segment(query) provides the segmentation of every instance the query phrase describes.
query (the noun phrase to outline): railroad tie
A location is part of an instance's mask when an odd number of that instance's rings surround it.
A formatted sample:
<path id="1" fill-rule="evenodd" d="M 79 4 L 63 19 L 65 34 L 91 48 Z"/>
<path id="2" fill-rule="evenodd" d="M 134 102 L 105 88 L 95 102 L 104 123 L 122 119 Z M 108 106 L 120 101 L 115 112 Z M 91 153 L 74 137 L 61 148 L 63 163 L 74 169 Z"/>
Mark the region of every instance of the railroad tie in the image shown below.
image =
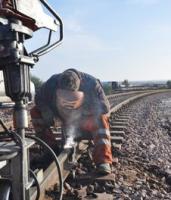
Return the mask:
<path id="1" fill-rule="evenodd" d="M 111 136 L 116 136 L 125 137 L 125 132 L 123 131 L 115 131 L 111 130 L 110 132 Z"/>
<path id="2" fill-rule="evenodd" d="M 78 182 L 84 184 L 82 183 L 86 184 L 84 183 L 90 184 L 95 181 L 97 181 L 99 183 L 105 183 L 107 181 L 112 181 L 114 184 L 115 178 L 115 174 L 111 173 L 111 174 L 104 175 L 100 175 L 96 172 L 94 171 L 90 171 L 92 172 L 88 172 L 85 174 L 80 174 L 80 175 L 76 177 L 76 179 Z"/>
<path id="3" fill-rule="evenodd" d="M 104 193 L 93 193 L 93 194 L 92 197 L 94 195 L 94 199 L 93 197 L 90 198 L 93 200 L 93 199 L 98 200 L 102 200 L 106 199 L 109 200 L 113 200 L 113 195 L 109 194 L 108 195 L 105 191 Z M 86 197 L 84 198 L 82 198 L 82 200 L 86 200 L 89 198 Z"/>
<path id="4" fill-rule="evenodd" d="M 34 173 L 36 176 L 37 180 L 40 185 L 41 181 L 42 183 L 44 178 L 43 170 L 44 169 L 36 169 L 35 168 Z"/>
<path id="5" fill-rule="evenodd" d="M 123 143 L 124 139 L 123 137 L 119 136 L 111 136 L 111 142 L 113 142 L 117 144 L 119 144 Z"/>
<path id="6" fill-rule="evenodd" d="M 110 131 L 111 137 L 112 148 L 116 149 L 117 150 L 121 150 L 121 146 L 124 140 L 125 134 L 125 132 L 124 131 L 120 131 L 116 130 L 118 131 L 114 130 L 112 130 Z"/>
<path id="7" fill-rule="evenodd" d="M 115 118 L 115 121 L 119 121 L 117 120 L 122 121 L 126 121 L 126 122 L 130 119 L 127 117 L 119 117 Z"/>
<path id="8" fill-rule="evenodd" d="M 113 126 L 128 126 L 128 123 L 125 121 L 114 121 L 110 123 L 112 127 Z"/>
<path id="9" fill-rule="evenodd" d="M 119 150 L 120 152 L 121 148 L 121 145 L 123 144 L 119 144 L 112 142 L 112 148 L 115 150 Z"/>
<path id="10" fill-rule="evenodd" d="M 126 118 L 130 116 L 130 114 L 120 114 L 117 116 L 122 117 L 126 117 Z"/>
<path id="11" fill-rule="evenodd" d="M 124 131 L 126 128 L 126 126 L 110 126 L 110 129 L 113 131 Z"/>
<path id="12" fill-rule="evenodd" d="M 75 199 L 88 200 L 88 199 L 95 200 L 105 200 L 103 199 L 109 200 L 113 200 L 113 195 L 111 194 L 106 193 L 105 191 L 101 193 L 97 192 L 95 192 L 95 189 L 93 185 L 89 184 L 88 186 L 84 186 L 79 189 L 75 190 L 75 191 L 77 198 Z M 99 188 L 101 187 L 96 181 L 96 187 Z M 111 186 L 112 188 L 112 183 Z"/>
<path id="13" fill-rule="evenodd" d="M 114 122 L 118 122 L 127 123 L 128 121 L 128 119 L 114 119 Z"/>

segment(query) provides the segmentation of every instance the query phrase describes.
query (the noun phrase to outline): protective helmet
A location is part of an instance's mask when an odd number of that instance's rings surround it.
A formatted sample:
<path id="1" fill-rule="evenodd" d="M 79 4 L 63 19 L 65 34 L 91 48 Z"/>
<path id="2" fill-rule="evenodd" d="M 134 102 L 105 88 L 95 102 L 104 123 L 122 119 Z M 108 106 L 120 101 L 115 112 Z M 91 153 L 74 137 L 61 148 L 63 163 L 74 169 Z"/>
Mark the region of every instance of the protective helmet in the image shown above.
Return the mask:
<path id="1" fill-rule="evenodd" d="M 80 79 L 77 73 L 72 70 L 67 70 L 63 72 L 60 77 L 60 88 L 65 90 L 78 91 L 80 86 Z"/>

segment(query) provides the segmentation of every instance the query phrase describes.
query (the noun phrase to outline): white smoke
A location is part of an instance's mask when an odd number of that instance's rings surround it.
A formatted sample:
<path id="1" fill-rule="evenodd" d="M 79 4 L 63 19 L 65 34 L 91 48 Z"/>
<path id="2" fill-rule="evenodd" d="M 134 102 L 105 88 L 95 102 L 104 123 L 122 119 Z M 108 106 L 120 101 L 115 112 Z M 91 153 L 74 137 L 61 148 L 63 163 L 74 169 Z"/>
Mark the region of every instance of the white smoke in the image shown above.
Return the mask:
<path id="1" fill-rule="evenodd" d="M 74 139 L 71 135 L 70 137 L 66 138 L 66 143 L 65 141 L 64 149 L 70 148 L 74 147 L 75 144 Z"/>
<path id="2" fill-rule="evenodd" d="M 66 140 L 64 147 L 65 148 L 72 148 L 75 144 L 75 140 L 80 134 L 78 130 L 79 130 L 81 116 L 81 112 L 77 110 L 78 111 L 72 111 L 70 112 L 68 117 L 66 121 L 67 121 L 66 124 L 65 132 Z"/>

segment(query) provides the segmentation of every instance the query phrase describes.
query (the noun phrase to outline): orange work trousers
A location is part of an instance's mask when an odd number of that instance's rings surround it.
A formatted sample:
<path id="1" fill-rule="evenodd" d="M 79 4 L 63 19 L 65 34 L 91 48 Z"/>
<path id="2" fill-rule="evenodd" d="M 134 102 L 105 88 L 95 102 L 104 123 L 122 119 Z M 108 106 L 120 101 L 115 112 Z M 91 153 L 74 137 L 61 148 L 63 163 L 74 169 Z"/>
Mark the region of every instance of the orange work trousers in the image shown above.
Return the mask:
<path id="1" fill-rule="evenodd" d="M 109 127 L 109 118 L 108 116 L 104 114 L 99 117 L 99 119 L 98 119 L 94 116 L 90 116 L 82 121 L 81 123 L 80 130 L 87 133 L 87 134 L 90 133 L 90 136 L 93 140 L 95 147 L 94 146 L 93 157 L 94 161 L 96 164 L 107 163 L 112 163 L 111 141 L 111 139 Z"/>

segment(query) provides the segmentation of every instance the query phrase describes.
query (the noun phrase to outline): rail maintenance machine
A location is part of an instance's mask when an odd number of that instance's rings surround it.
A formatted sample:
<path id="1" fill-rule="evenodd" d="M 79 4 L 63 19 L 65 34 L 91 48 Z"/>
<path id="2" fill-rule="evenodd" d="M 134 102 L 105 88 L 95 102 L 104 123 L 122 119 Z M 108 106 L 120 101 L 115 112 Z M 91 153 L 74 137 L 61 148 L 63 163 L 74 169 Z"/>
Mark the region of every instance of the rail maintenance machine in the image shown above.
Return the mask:
<path id="1" fill-rule="evenodd" d="M 4 123 L 0 119 L 0 123 L 4 130 L 4 131 L 0 133 L 0 143 L 4 140 L 6 145 L 0 145 L 0 200 L 30 200 L 30 188 L 32 187 L 34 174 L 30 173 L 29 168 L 29 148 L 34 144 L 34 140 L 26 137 L 25 133 L 28 126 L 27 112 L 26 108 L 27 104 L 25 99 L 30 93 L 30 70 L 39 59 L 39 57 L 47 53 L 51 50 L 58 46 L 63 38 L 63 25 L 61 19 L 48 3 L 44 0 L 0 0 L 0 68 L 3 72 L 5 85 L 6 95 L 10 97 L 15 104 L 14 109 L 14 118 L 16 129 L 16 131 L 12 131 L 7 129 Z M 40 47 L 30 53 L 28 53 L 24 44 L 25 40 L 28 40 L 32 38 L 34 32 L 39 30 L 43 28 L 48 30 L 47 38 L 47 42 Z M 53 32 L 57 32 L 57 39 L 52 41 Z M 11 141 L 5 140 L 5 137 L 9 137 L 13 139 Z"/>

